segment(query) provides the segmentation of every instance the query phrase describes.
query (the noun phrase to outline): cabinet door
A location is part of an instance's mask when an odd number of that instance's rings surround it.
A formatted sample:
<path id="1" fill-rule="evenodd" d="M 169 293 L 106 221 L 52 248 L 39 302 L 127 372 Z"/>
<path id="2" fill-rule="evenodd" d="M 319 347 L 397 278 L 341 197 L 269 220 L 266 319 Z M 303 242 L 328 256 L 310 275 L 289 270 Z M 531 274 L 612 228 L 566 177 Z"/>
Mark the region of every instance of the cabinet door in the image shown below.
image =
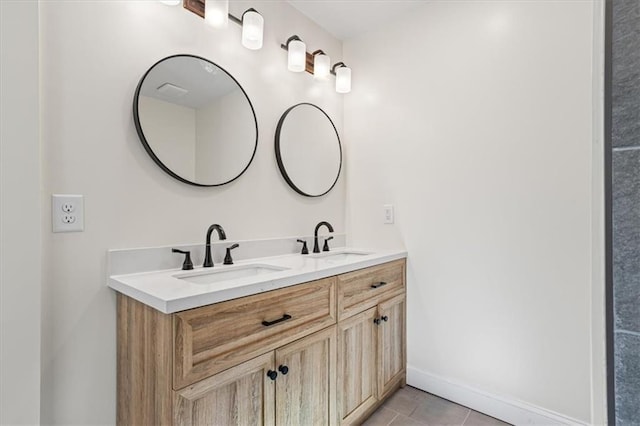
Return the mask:
<path id="1" fill-rule="evenodd" d="M 274 369 L 274 356 L 273 351 L 265 354 L 175 392 L 174 403 L 174 423 L 181 426 L 212 425 L 273 425 L 275 420 L 274 408 L 275 400 L 275 382 L 267 376 L 268 371 Z"/>
<path id="2" fill-rule="evenodd" d="M 332 326 L 324 330 L 315 333 L 276 350 L 276 363 L 278 374 L 276 381 L 276 425 L 335 425 L 335 401 L 336 327 Z"/>
<path id="3" fill-rule="evenodd" d="M 376 317 L 377 309 L 372 308 L 339 323 L 338 328 L 338 377 L 337 381 L 338 397 L 338 411 L 340 424 L 350 424 L 355 422 L 370 408 L 376 403 L 377 374 L 376 353 L 378 326 L 373 322 Z"/>
<path id="4" fill-rule="evenodd" d="M 400 295 L 381 303 L 378 307 L 378 316 L 381 320 L 379 325 L 378 336 L 378 369 L 379 373 L 378 382 L 378 397 L 381 398 L 385 396 L 391 387 L 404 377 L 406 361 L 405 322 L 405 295 Z"/>

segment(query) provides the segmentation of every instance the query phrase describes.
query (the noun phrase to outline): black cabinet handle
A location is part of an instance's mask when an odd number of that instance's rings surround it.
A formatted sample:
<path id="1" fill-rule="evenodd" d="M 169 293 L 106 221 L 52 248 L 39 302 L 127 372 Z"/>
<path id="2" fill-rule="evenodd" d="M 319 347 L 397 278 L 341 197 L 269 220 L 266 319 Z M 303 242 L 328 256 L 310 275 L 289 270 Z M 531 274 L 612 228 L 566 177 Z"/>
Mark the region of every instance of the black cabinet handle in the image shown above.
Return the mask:
<path id="1" fill-rule="evenodd" d="M 280 365 L 278 368 L 279 371 L 284 375 L 286 375 L 288 373 L 289 369 L 288 367 L 284 365 Z"/>
<path id="2" fill-rule="evenodd" d="M 371 285 L 371 288 L 376 289 L 383 286 L 387 285 L 387 283 L 383 281 L 376 283 Z"/>
<path id="3" fill-rule="evenodd" d="M 374 318 L 373 322 L 377 325 L 379 325 L 381 321 L 379 318 Z"/>
<path id="4" fill-rule="evenodd" d="M 388 320 L 388 316 L 382 316 L 381 319 L 382 321 L 387 322 Z"/>
<path id="5" fill-rule="evenodd" d="M 290 319 L 292 318 L 291 315 L 289 315 L 285 313 L 282 317 L 276 320 L 272 321 L 262 321 L 262 325 L 265 326 L 271 326 Z"/>
<path id="6" fill-rule="evenodd" d="M 272 380 L 275 380 L 277 377 L 277 372 L 272 370 L 270 370 L 267 372 L 267 376 Z"/>

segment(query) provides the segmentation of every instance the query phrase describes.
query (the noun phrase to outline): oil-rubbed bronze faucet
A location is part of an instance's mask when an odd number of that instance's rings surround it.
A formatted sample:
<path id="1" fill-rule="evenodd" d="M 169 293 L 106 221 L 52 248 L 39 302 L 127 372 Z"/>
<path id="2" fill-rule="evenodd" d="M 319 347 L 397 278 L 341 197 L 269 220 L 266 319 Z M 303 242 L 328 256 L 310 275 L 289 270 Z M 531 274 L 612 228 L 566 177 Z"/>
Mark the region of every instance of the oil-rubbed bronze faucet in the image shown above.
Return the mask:
<path id="1" fill-rule="evenodd" d="M 211 234 L 215 229 L 217 233 L 220 240 L 226 240 L 226 235 L 224 230 L 221 225 L 217 224 L 212 224 L 208 229 L 206 237 L 205 255 L 205 259 L 202 267 L 212 267 L 214 266 L 211 253 Z"/>
<path id="2" fill-rule="evenodd" d="M 321 226 L 325 226 L 328 228 L 329 232 L 334 232 L 334 230 L 331 224 L 325 221 L 322 221 L 316 225 L 314 233 L 314 246 L 313 253 L 320 253 L 320 250 L 318 242 L 318 233 L 319 229 Z"/>

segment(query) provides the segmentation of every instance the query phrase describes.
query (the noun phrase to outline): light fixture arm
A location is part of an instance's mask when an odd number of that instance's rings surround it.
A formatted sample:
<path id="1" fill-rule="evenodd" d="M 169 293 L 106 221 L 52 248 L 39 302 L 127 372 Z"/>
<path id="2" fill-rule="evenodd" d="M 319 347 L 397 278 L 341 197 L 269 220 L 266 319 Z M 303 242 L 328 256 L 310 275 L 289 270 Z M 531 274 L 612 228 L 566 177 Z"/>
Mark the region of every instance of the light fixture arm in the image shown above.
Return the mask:
<path id="1" fill-rule="evenodd" d="M 321 49 L 319 49 L 315 51 L 312 53 L 312 57 L 313 55 L 314 57 L 318 54 L 326 55 L 326 53 Z"/>
<path id="2" fill-rule="evenodd" d="M 290 42 L 295 40 L 302 41 L 302 40 L 299 36 L 295 35 L 292 35 L 292 36 L 288 38 L 285 44 L 281 44 L 281 48 L 288 51 L 288 47 Z"/>
<path id="3" fill-rule="evenodd" d="M 241 26 L 243 25 L 244 15 L 248 12 L 254 12 L 259 13 L 258 11 L 253 8 L 246 9 L 243 13 L 241 18 L 238 18 L 233 15 L 230 12 L 228 15 L 230 20 L 237 24 Z"/>
<path id="4" fill-rule="evenodd" d="M 339 62 L 335 64 L 334 65 L 331 69 L 331 74 L 336 75 L 336 71 L 335 73 L 336 68 L 341 67 L 346 67 L 346 64 L 343 62 Z"/>
<path id="5" fill-rule="evenodd" d="M 228 15 L 229 19 L 235 23 L 241 26 L 242 26 L 244 18 L 244 15 L 248 12 L 254 12 L 259 13 L 258 11 L 253 8 L 246 9 L 243 13 L 241 18 L 238 18 L 233 15 L 230 12 Z"/>
<path id="6" fill-rule="evenodd" d="M 254 12 L 259 13 L 256 9 L 252 8 L 248 8 L 250 9 L 245 10 L 242 15 L 242 20 L 244 20 L 244 15 L 249 12 Z"/>
<path id="7" fill-rule="evenodd" d="M 241 26 L 242 26 L 242 19 L 240 19 L 236 17 L 230 13 L 228 15 L 230 21 L 231 21 Z"/>

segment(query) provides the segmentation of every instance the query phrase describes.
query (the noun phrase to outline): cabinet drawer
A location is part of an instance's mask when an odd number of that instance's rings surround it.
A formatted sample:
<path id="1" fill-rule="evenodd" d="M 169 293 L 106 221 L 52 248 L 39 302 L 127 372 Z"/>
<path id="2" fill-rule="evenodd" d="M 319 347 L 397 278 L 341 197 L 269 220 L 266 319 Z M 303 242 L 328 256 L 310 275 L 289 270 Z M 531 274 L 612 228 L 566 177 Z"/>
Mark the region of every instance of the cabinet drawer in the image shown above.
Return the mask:
<path id="1" fill-rule="evenodd" d="M 377 305 L 381 301 L 405 291 L 405 260 L 400 260 L 360 270 L 338 276 L 338 319 L 344 319 Z"/>
<path id="2" fill-rule="evenodd" d="M 202 307 L 174 314 L 174 379 L 173 388 L 177 390 L 196 381 L 226 369 L 335 323 L 335 289 L 336 277 L 325 279 Z"/>

